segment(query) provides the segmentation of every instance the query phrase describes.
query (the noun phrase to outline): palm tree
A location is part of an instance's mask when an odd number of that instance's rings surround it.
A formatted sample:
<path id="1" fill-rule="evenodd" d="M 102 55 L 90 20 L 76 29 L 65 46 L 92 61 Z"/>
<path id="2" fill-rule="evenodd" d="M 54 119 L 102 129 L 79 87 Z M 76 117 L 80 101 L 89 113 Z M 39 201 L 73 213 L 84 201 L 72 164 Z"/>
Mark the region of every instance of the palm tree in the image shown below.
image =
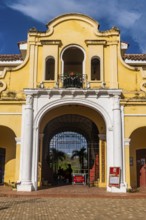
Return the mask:
<path id="1" fill-rule="evenodd" d="M 59 161 L 63 161 L 64 160 L 66 156 L 64 152 L 56 149 L 57 148 L 51 148 L 49 154 L 47 156 L 47 162 L 50 166 L 51 163 L 54 168 L 55 174 L 58 168 L 58 163 Z"/>
<path id="2" fill-rule="evenodd" d="M 84 159 L 88 157 L 87 156 L 86 148 L 83 147 L 79 150 L 75 150 L 72 152 L 72 156 L 71 159 L 74 159 L 74 157 L 78 157 L 79 159 L 80 166 L 81 172 L 83 172 L 84 166 Z"/>

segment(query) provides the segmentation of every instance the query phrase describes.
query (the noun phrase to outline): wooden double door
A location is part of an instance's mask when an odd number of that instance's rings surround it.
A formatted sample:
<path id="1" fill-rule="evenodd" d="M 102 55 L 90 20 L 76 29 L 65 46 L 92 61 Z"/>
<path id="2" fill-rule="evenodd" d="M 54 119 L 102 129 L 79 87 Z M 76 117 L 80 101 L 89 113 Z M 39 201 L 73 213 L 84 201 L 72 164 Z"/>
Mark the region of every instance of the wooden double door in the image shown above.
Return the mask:
<path id="1" fill-rule="evenodd" d="M 0 148 L 0 184 L 3 184 L 4 182 L 4 177 L 5 163 L 5 149 L 4 148 Z"/>

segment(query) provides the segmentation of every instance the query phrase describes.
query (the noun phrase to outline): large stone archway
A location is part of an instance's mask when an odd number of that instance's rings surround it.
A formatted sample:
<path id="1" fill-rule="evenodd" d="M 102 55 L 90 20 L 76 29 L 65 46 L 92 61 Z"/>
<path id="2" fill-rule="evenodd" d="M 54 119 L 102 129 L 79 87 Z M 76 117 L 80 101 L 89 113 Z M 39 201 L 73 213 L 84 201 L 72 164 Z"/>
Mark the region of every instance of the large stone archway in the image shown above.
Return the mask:
<path id="1" fill-rule="evenodd" d="M 18 188 L 18 190 L 25 191 L 30 191 L 33 189 L 37 190 L 37 175 L 39 144 L 39 135 L 42 132 L 41 127 L 41 122 L 45 127 L 46 116 L 51 118 L 56 117 L 56 112 L 58 108 L 64 108 L 63 112 L 71 106 L 78 106 L 85 109 L 88 109 L 90 113 L 89 113 L 88 117 L 94 121 L 96 117 L 100 116 L 105 123 L 107 148 L 106 153 L 106 165 L 107 173 L 106 175 L 107 181 L 109 176 L 109 167 L 114 166 L 120 167 L 121 171 L 121 183 L 119 188 L 113 187 L 109 187 L 108 182 L 106 186 L 108 191 L 115 192 L 126 192 L 125 182 L 123 184 L 123 164 L 122 133 L 121 110 L 119 102 L 121 91 L 119 90 L 93 90 L 91 91 L 79 89 L 77 90 L 72 89 L 50 90 L 31 90 L 27 89 L 29 90 L 25 90 L 27 97 L 26 105 L 23 112 L 24 118 L 25 118 L 23 126 L 23 134 L 26 134 L 25 129 L 29 134 L 24 139 L 22 135 L 22 141 L 23 143 L 22 148 L 27 156 L 28 163 L 24 171 L 23 158 L 22 159 L 21 175 L 22 179 L 21 183 Z M 83 115 L 86 112 L 81 110 L 79 114 Z M 50 114 L 52 110 L 54 116 Z M 33 133 L 31 132 L 33 127 Z M 103 137 L 103 134 L 100 135 Z"/>

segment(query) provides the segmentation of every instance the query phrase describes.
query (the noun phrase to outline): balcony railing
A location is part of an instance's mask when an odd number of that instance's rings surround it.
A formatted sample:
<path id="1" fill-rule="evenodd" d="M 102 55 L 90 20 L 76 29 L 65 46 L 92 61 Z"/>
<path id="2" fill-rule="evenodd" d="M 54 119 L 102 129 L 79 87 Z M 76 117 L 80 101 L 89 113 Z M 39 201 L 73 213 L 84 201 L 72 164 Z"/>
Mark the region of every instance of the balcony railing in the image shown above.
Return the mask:
<path id="1" fill-rule="evenodd" d="M 64 88 L 82 88 L 83 86 L 83 84 L 84 78 L 82 74 L 78 73 L 70 72 L 72 73 L 62 75 L 61 78 L 63 85 Z"/>

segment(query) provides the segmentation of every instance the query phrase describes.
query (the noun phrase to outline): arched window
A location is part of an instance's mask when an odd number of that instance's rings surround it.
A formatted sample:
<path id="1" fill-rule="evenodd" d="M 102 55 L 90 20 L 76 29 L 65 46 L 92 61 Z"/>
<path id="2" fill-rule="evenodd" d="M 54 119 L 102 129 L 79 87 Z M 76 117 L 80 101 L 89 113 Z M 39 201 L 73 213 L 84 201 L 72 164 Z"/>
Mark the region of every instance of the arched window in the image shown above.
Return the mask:
<path id="1" fill-rule="evenodd" d="M 92 57 L 91 64 L 91 80 L 100 80 L 100 59 L 98 57 L 94 57 L 93 59 Z"/>
<path id="2" fill-rule="evenodd" d="M 83 66 L 84 54 L 82 50 L 76 46 L 70 46 L 70 47 L 66 49 L 63 53 L 63 56 L 62 56 L 64 63 L 64 73 L 74 72 L 76 73 L 80 73 L 82 75 L 83 70 Z"/>
<path id="3" fill-rule="evenodd" d="M 82 82 L 83 76 L 83 64 L 85 57 L 85 55 L 82 49 L 76 45 L 72 45 L 68 47 L 63 51 L 62 55 L 63 67 L 62 72 L 64 76 L 63 81 L 63 87 L 68 88 L 68 87 L 72 87 L 81 88 L 83 84 L 83 80 Z"/>
<path id="4" fill-rule="evenodd" d="M 55 59 L 52 57 L 50 57 L 46 59 L 46 67 L 45 80 L 54 80 L 55 76 Z"/>

